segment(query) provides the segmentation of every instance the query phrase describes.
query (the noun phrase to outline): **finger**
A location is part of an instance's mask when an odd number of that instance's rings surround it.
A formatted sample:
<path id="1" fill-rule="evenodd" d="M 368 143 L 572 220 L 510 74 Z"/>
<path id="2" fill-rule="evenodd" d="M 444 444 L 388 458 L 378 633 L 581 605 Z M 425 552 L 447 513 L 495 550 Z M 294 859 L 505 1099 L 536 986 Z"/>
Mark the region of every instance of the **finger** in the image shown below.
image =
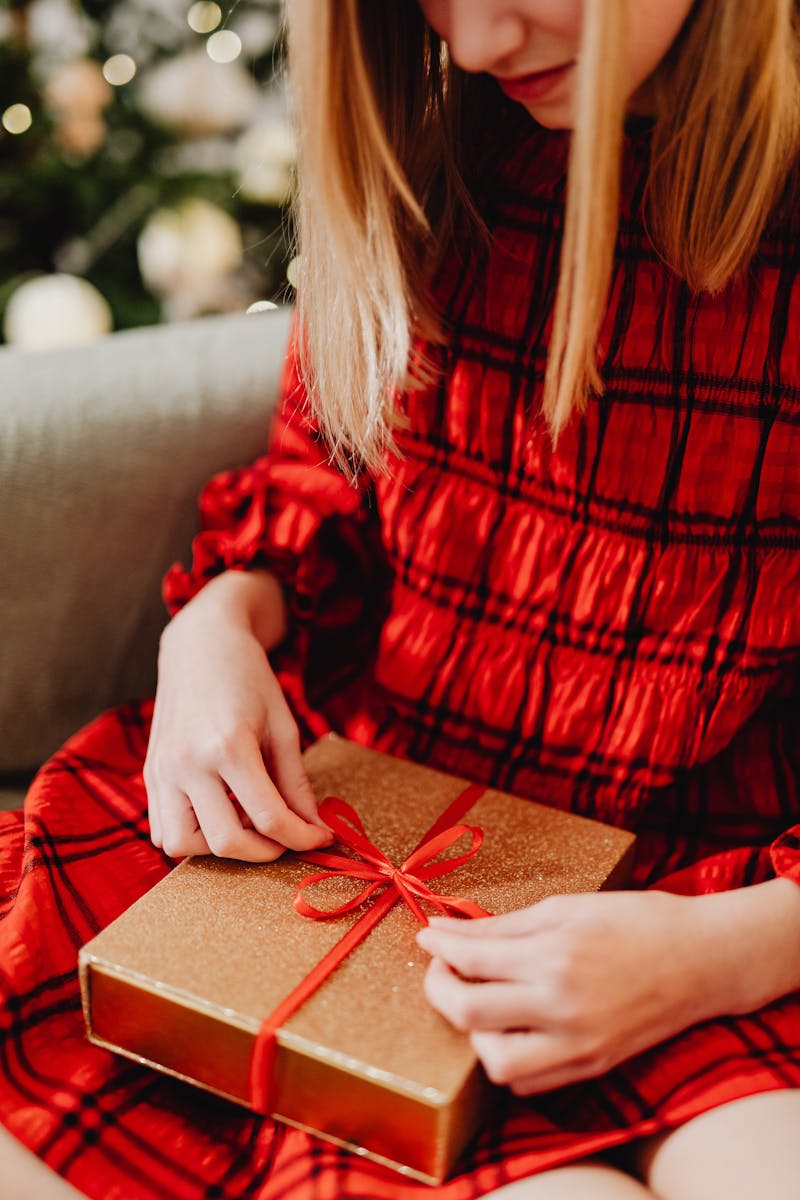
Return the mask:
<path id="1" fill-rule="evenodd" d="M 216 856 L 254 862 L 269 862 L 279 857 L 285 849 L 284 845 L 259 833 L 253 829 L 244 829 L 238 818 L 221 780 L 202 775 L 190 782 L 189 795 L 208 846 L 208 852 Z"/>
<path id="2" fill-rule="evenodd" d="M 163 838 L 160 820 L 157 807 L 152 800 L 148 806 L 148 820 L 150 831 L 150 839 L 153 845 L 158 848 L 163 848 Z"/>
<path id="3" fill-rule="evenodd" d="M 513 1088 L 523 1080 L 537 1091 L 536 1079 L 543 1085 L 538 1090 L 544 1090 L 544 1086 L 555 1086 L 550 1080 L 563 1077 L 565 1081 L 578 1078 L 580 1071 L 588 1072 L 587 1060 L 576 1052 L 570 1040 L 563 1036 L 542 1031 L 504 1032 L 475 1031 L 470 1034 L 470 1041 L 492 1082 Z"/>
<path id="4" fill-rule="evenodd" d="M 488 938 L 462 937 L 458 933 L 441 929 L 425 928 L 417 934 L 418 944 L 432 955 L 442 958 L 463 977 L 470 979 L 514 981 L 523 977 L 528 954 L 522 957 L 517 939 L 509 938 Z"/>
<path id="5" fill-rule="evenodd" d="M 456 933 L 465 938 L 515 937 L 542 930 L 555 928 L 562 923 L 566 915 L 566 906 L 573 898 L 569 896 L 551 896 L 530 907 L 491 917 L 468 920 L 435 916 L 430 918 L 430 929 L 443 929 Z"/>
<path id="6" fill-rule="evenodd" d="M 285 847 L 300 851 L 317 848 L 331 842 L 331 832 L 320 824 L 310 823 L 289 809 L 267 772 L 257 740 L 253 738 L 242 739 L 236 760 L 221 765 L 220 773 L 235 795 L 239 803 L 249 816 L 256 831 Z"/>
<path id="7" fill-rule="evenodd" d="M 226 785 L 225 787 L 226 795 L 231 803 L 237 818 L 244 829 L 252 829 L 253 825 L 249 816 L 241 806 L 232 792 Z"/>
<path id="8" fill-rule="evenodd" d="M 159 808 L 158 792 L 155 788 L 146 786 L 146 790 L 148 805 L 148 819 L 150 830 L 150 838 L 155 847 L 161 848 L 163 844 L 162 826 Z"/>
<path id="9" fill-rule="evenodd" d="M 272 778 L 286 803 L 292 810 L 307 821 L 320 826 L 327 831 L 327 827 L 319 816 L 317 800 L 303 763 L 297 727 L 292 719 L 279 732 L 273 733 L 269 739 L 268 752 Z"/>
<path id="10" fill-rule="evenodd" d="M 441 959 L 432 959 L 425 977 L 425 993 L 430 1003 L 458 1029 L 468 1032 L 482 1030 L 498 1032 L 511 1029 L 530 1028 L 531 1016 L 527 989 L 524 985 L 504 983 L 467 983 L 453 973 Z"/>
<path id="11" fill-rule="evenodd" d="M 150 835 L 152 843 L 158 848 L 162 847 L 163 839 L 159 797 L 160 788 L 156 781 L 152 766 L 150 745 L 142 769 L 142 779 L 144 784 L 148 808 L 148 820 L 150 828 Z M 152 740 L 152 725 L 151 727 L 151 742 Z"/>
<path id="12" fill-rule="evenodd" d="M 209 848 L 189 798 L 178 789 L 164 789 L 159 800 L 160 843 L 167 857 L 178 858 L 193 854 L 205 855 L 209 853 Z"/>
<path id="13" fill-rule="evenodd" d="M 568 1065 L 515 1080 L 509 1087 L 514 1094 L 521 1097 L 544 1093 L 598 1076 L 601 1072 L 592 1068 L 589 1064 L 580 1065 L 578 1060 Z"/>

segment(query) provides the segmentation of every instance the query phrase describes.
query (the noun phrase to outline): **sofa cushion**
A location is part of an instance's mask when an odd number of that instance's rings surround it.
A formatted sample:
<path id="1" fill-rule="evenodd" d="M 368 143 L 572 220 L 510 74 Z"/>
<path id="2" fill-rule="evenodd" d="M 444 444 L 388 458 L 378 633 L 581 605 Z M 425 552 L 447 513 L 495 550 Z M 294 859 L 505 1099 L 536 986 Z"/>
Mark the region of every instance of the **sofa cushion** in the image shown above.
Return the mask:
<path id="1" fill-rule="evenodd" d="M 101 710 L 127 698 L 153 693 L 157 643 L 165 618 L 160 598 L 161 575 L 175 558 L 187 558 L 196 520 L 196 496 L 203 482 L 217 470 L 253 459 L 265 446 L 290 323 L 290 309 L 263 314 L 212 318 L 115 334 L 88 347 L 35 353 L 0 349 L 0 622 L 0 773 L 21 772 L 39 765 L 67 736 Z"/>

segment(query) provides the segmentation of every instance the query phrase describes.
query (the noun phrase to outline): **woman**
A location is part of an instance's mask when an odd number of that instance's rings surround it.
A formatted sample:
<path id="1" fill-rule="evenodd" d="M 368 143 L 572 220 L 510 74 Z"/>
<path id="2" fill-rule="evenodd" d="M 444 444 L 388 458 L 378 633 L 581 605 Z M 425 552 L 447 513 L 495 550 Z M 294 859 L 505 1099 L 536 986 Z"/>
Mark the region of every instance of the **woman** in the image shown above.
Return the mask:
<path id="1" fill-rule="evenodd" d="M 28 1013 L 47 989 L 75 998 L 70 935 L 40 933 L 61 889 L 85 907 L 88 853 L 67 856 L 46 796 L 56 782 L 92 831 L 115 813 L 129 831 L 109 850 L 115 877 L 84 923 L 103 923 L 167 868 L 143 843 L 144 771 L 152 841 L 169 855 L 211 853 L 259 861 L 326 843 L 298 748 L 332 725 L 358 741 L 638 830 L 637 892 L 559 898 L 493 921 L 433 923 L 419 938 L 430 955 L 429 1000 L 470 1036 L 491 1077 L 507 1087 L 507 1103 L 440 1196 L 644 1200 L 795 1195 L 800 1166 L 795 1131 L 800 1111 L 800 753 L 797 740 L 800 552 L 800 355 L 792 333 L 798 264 L 791 198 L 800 136 L 796 11 L 794 0 L 605 0 L 424 0 L 393 5 L 293 0 L 290 44 L 300 132 L 300 329 L 269 457 L 208 485 L 192 570 L 172 569 L 164 591 L 176 616 L 163 637 L 152 733 L 146 706 L 107 715 L 57 755 L 29 801 L 62 856 L 53 886 L 17 852 L 25 878 L 7 924 L 44 941 L 54 965 L 46 982 L 24 961 L 8 975 L 17 1010 Z M 76 1046 L 25 1073 L 5 1065 L 4 1098 L 29 1091 L 17 1134 L 88 1195 L 403 1197 L 420 1187 L 249 1116 L 175 1106 L 168 1083 L 138 1076 Z M 40 1018 L 53 1037 L 76 1034 L 72 1011 Z M 36 1042 L 24 1025 L 14 1044 L 30 1065 Z M 98 1097 L 87 1113 L 74 1081 Z"/>

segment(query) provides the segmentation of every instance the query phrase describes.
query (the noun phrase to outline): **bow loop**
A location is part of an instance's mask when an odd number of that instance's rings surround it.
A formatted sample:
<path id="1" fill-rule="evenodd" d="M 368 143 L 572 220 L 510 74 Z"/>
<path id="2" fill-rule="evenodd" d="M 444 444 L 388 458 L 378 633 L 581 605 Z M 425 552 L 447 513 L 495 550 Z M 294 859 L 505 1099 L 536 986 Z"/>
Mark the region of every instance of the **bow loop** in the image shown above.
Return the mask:
<path id="1" fill-rule="evenodd" d="M 415 849 L 403 865 L 402 869 L 417 874 L 420 879 L 427 879 L 448 873 L 462 865 L 476 854 L 482 844 L 484 836 L 483 830 L 476 826 L 461 824 L 455 825 L 428 839 Z M 466 833 L 471 836 L 470 848 L 460 855 L 436 861 L 443 853 L 457 843 Z"/>
<path id="2" fill-rule="evenodd" d="M 353 858 L 327 851 L 303 852 L 303 860 L 328 868 L 302 879 L 294 900 L 294 907 L 299 914 L 314 919 L 327 919 L 347 914 L 362 905 L 381 889 L 393 889 L 409 908 L 420 923 L 426 925 L 427 919 L 419 901 L 425 901 L 446 915 L 475 918 L 491 915 L 474 902 L 456 897 L 444 896 L 431 890 L 426 881 L 457 869 L 476 854 L 483 841 L 483 832 L 479 827 L 455 824 L 435 832 L 414 850 L 400 867 L 396 867 L 368 837 L 357 811 L 344 800 L 331 796 L 325 798 L 319 808 L 319 814 L 329 827 L 340 844 L 356 852 L 361 858 Z M 304 890 L 316 883 L 340 877 L 349 877 L 367 883 L 356 896 L 331 909 L 317 909 L 302 896 Z M 465 835 L 471 836 L 468 850 L 449 858 L 439 858 Z"/>
<path id="3" fill-rule="evenodd" d="M 368 838 L 362 822 L 355 808 L 345 801 L 337 797 L 330 796 L 325 798 L 319 807 L 319 815 L 335 835 L 339 843 L 348 846 L 362 856 L 367 861 L 390 870 L 393 866 L 382 852 Z"/>

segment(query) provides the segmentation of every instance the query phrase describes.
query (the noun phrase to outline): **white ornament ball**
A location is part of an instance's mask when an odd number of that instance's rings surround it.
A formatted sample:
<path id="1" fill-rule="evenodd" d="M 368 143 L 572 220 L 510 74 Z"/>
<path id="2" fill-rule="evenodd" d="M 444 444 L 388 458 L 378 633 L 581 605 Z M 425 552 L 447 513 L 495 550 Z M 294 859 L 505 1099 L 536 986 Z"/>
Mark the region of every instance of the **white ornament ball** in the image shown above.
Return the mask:
<path id="1" fill-rule="evenodd" d="M 238 172 L 238 193 L 244 199 L 280 207 L 288 202 L 291 194 L 293 171 L 296 159 L 296 144 L 291 128 L 284 120 L 274 119 L 256 125 L 246 131 L 238 140 L 235 155 Z"/>
<path id="2" fill-rule="evenodd" d="M 35 0 L 26 7 L 26 38 L 38 58 L 57 62 L 84 56 L 89 52 L 93 39 L 94 31 L 92 22 L 83 12 L 82 7 L 69 0 Z M 0 38 L 4 35 L 0 22 Z"/>
<path id="3" fill-rule="evenodd" d="M 251 10 L 237 16 L 232 27 L 238 35 L 241 41 L 244 53 L 249 57 L 254 58 L 264 54 L 275 42 L 279 33 L 280 19 L 276 13 Z"/>
<path id="4" fill-rule="evenodd" d="M 206 200 L 195 198 L 185 202 L 177 209 L 157 209 L 148 220 L 139 236 L 137 250 L 140 272 L 145 283 L 156 295 L 167 296 L 204 286 L 209 280 L 220 279 L 231 274 L 240 266 L 243 256 L 243 242 L 240 227 L 229 214 Z"/>
<path id="5" fill-rule="evenodd" d="M 6 308 L 4 322 L 4 335 L 8 343 L 28 351 L 86 344 L 111 332 L 114 323 L 110 306 L 96 287 L 84 279 L 69 274 L 51 274 L 33 278 L 20 285 L 13 293 Z"/>
<path id="6" fill-rule="evenodd" d="M 202 49 L 185 52 L 156 66 L 143 77 L 139 89 L 140 103 L 146 115 L 161 124 L 188 137 L 212 136 L 227 133 L 245 125 L 259 104 L 260 90 L 241 61 L 215 64 Z"/>

